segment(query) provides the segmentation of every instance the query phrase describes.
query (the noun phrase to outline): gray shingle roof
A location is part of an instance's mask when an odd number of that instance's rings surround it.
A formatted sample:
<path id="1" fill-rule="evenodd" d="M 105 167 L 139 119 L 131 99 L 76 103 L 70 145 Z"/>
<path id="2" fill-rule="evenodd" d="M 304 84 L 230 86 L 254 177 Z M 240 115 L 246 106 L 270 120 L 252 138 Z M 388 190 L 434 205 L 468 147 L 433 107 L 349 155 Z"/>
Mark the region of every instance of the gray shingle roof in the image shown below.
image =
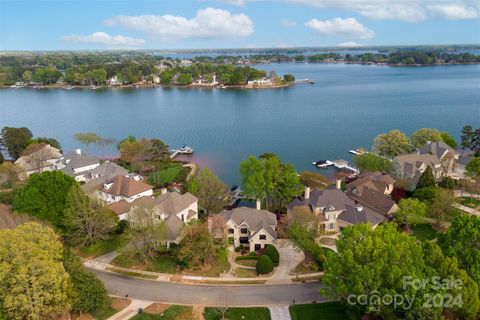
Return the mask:
<path id="1" fill-rule="evenodd" d="M 251 208 L 243 207 L 239 207 L 231 210 L 225 210 L 218 214 L 223 216 L 226 222 L 231 220 L 238 226 L 245 222 L 249 226 L 252 233 L 250 234 L 253 236 L 259 231 L 263 228 L 269 234 L 275 239 L 277 238 L 277 234 L 275 230 L 277 223 L 276 216 L 272 213 L 265 210 L 258 210 Z"/>
<path id="2" fill-rule="evenodd" d="M 85 154 L 79 154 L 75 151 L 70 151 L 72 152 L 67 153 L 62 160 L 62 163 L 66 166 L 60 170 L 69 175 L 75 175 L 74 170 L 79 168 L 97 164 L 100 162 L 98 158 L 94 156 L 92 156 Z"/>
<path id="3" fill-rule="evenodd" d="M 355 204 L 351 199 L 346 196 L 344 192 L 338 189 L 332 189 L 316 190 L 310 193 L 310 198 L 305 200 L 304 196 L 294 199 L 291 203 L 287 205 L 287 210 L 292 210 L 296 206 L 309 206 L 315 208 L 326 208 L 325 211 L 338 211 L 346 209 L 347 205 L 354 206 Z"/>
<path id="4" fill-rule="evenodd" d="M 369 210 L 365 208 L 361 208 L 351 206 L 347 206 L 345 211 L 344 211 L 338 216 L 338 220 L 351 224 L 369 223 L 373 225 L 376 225 L 384 221 L 384 217 Z"/>
<path id="5" fill-rule="evenodd" d="M 168 192 L 160 196 L 154 200 L 155 204 L 160 210 L 160 211 L 170 215 L 175 215 L 184 210 L 194 203 L 198 201 L 198 199 L 190 193 L 188 192 L 182 195 L 176 192 Z"/>
<path id="6" fill-rule="evenodd" d="M 419 154 L 431 154 L 435 155 L 439 158 L 440 158 L 448 151 L 452 153 L 453 154 L 457 154 L 457 151 L 452 148 L 442 141 L 437 141 L 439 142 L 434 142 L 430 143 L 423 147 L 418 150 Z"/>

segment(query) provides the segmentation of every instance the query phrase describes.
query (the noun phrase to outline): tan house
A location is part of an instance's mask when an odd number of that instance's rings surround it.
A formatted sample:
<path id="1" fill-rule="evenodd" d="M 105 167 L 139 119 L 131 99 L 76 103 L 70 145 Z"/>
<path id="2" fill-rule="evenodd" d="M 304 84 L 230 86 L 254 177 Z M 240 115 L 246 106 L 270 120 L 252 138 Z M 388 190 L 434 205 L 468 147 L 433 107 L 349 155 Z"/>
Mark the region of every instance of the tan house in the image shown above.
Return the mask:
<path id="1" fill-rule="evenodd" d="M 381 215 L 368 208 L 356 203 L 351 199 L 342 191 L 338 188 L 311 191 L 309 187 L 305 187 L 305 191 L 304 195 L 297 198 L 287 205 L 287 214 L 291 214 L 295 207 L 304 207 L 311 211 L 326 233 L 335 233 L 339 232 L 346 226 L 362 223 L 368 223 L 375 227 L 386 219 Z"/>
<path id="2" fill-rule="evenodd" d="M 264 248 L 268 244 L 274 245 L 277 240 L 277 233 L 276 229 L 277 225 L 276 215 L 265 210 L 260 210 L 259 201 L 257 204 L 257 208 L 239 207 L 231 210 L 225 210 L 218 214 L 225 220 L 224 228 L 225 227 L 229 243 L 236 247 L 240 245 L 248 246 L 250 251 L 257 251 Z"/>
<path id="3" fill-rule="evenodd" d="M 112 180 L 108 181 L 104 183 L 101 189 L 97 191 L 98 197 L 101 201 L 102 200 L 109 204 L 115 202 L 123 200 L 130 203 L 139 198 L 144 197 L 153 196 L 153 187 L 141 181 L 137 178 L 132 178 L 122 175 L 118 175 Z"/>
<path id="4" fill-rule="evenodd" d="M 19 175 L 19 179 L 23 180 L 27 178 L 34 173 L 40 173 L 46 171 L 50 171 L 57 170 L 60 164 L 60 162 L 63 156 L 59 149 L 53 147 L 48 144 L 39 145 L 38 149 L 28 154 L 25 154 L 14 162 L 17 168 Z"/>

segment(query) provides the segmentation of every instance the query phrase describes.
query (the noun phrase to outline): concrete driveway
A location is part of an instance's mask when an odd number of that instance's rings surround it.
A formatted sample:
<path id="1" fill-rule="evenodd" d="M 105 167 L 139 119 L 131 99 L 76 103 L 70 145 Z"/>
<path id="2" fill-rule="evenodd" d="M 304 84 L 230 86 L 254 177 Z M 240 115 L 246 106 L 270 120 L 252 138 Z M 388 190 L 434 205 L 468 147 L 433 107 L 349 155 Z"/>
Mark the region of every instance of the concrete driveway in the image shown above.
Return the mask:
<path id="1" fill-rule="evenodd" d="M 276 267 L 275 271 L 270 280 L 266 283 L 284 282 L 282 281 L 291 282 L 289 275 L 291 270 L 295 269 L 297 265 L 301 263 L 305 258 L 303 251 L 297 247 L 291 240 L 285 239 L 278 239 L 276 247 L 280 256 L 280 262 L 278 267 Z"/>
<path id="2" fill-rule="evenodd" d="M 173 304 L 200 305 L 216 307 L 235 306 L 239 307 L 258 306 L 283 306 L 292 304 L 294 300 L 298 303 L 308 303 L 326 301 L 326 298 L 322 297 L 319 292 L 322 286 L 321 282 L 312 282 L 291 284 L 273 285 L 209 285 L 199 284 L 195 285 L 169 282 L 161 282 L 130 277 L 112 273 L 91 269 L 101 281 L 102 281 L 110 294 L 121 296 L 128 294 L 130 298 L 144 300 Z"/>

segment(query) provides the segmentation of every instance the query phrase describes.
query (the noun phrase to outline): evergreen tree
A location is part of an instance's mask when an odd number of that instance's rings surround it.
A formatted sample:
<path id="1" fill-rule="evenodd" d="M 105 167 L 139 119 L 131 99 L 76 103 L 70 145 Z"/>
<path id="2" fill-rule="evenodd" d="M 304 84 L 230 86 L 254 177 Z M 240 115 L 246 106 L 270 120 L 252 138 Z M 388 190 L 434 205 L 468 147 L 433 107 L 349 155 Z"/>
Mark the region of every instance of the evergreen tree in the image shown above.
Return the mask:
<path id="1" fill-rule="evenodd" d="M 424 171 L 420 177 L 416 187 L 418 189 L 420 189 L 428 187 L 433 187 L 436 185 L 435 180 L 435 179 L 432 168 L 429 166 L 428 165 L 425 171 Z"/>

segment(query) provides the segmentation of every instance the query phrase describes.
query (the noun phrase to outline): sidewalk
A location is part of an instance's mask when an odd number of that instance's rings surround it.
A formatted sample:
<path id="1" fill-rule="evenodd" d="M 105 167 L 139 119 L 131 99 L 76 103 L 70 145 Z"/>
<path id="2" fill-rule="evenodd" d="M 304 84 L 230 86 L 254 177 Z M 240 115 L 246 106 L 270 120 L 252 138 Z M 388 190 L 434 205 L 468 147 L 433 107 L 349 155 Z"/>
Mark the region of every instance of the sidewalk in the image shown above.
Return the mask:
<path id="1" fill-rule="evenodd" d="M 476 210 L 476 209 L 465 206 L 458 203 L 455 203 L 451 205 L 456 208 L 466 212 L 472 215 L 480 216 L 480 211 Z"/>
<path id="2" fill-rule="evenodd" d="M 147 301 L 143 300 L 133 299 L 131 303 L 125 308 L 120 311 L 109 318 L 106 320 L 126 320 L 131 318 L 138 314 L 138 310 L 141 308 L 144 309 L 148 306 L 154 302 L 150 301 Z"/>
<path id="3" fill-rule="evenodd" d="M 218 277 L 211 277 L 193 276 L 173 274 L 168 274 L 124 268 L 93 260 L 84 259 L 84 266 L 91 269 L 115 273 L 130 277 L 141 278 L 154 281 L 165 282 L 172 282 L 194 284 L 234 285 L 251 284 L 265 284 L 269 285 L 286 284 L 294 283 L 294 281 L 310 280 L 314 278 L 322 276 L 324 272 L 320 272 L 297 275 L 289 275 L 288 278 L 278 279 L 273 279 L 270 277 L 242 278 L 237 278 L 232 276 Z"/>
<path id="4" fill-rule="evenodd" d="M 270 314 L 271 318 L 271 320 L 291 320 L 291 318 L 289 310 L 289 306 L 288 305 L 286 306 L 281 306 L 269 307 Z"/>

